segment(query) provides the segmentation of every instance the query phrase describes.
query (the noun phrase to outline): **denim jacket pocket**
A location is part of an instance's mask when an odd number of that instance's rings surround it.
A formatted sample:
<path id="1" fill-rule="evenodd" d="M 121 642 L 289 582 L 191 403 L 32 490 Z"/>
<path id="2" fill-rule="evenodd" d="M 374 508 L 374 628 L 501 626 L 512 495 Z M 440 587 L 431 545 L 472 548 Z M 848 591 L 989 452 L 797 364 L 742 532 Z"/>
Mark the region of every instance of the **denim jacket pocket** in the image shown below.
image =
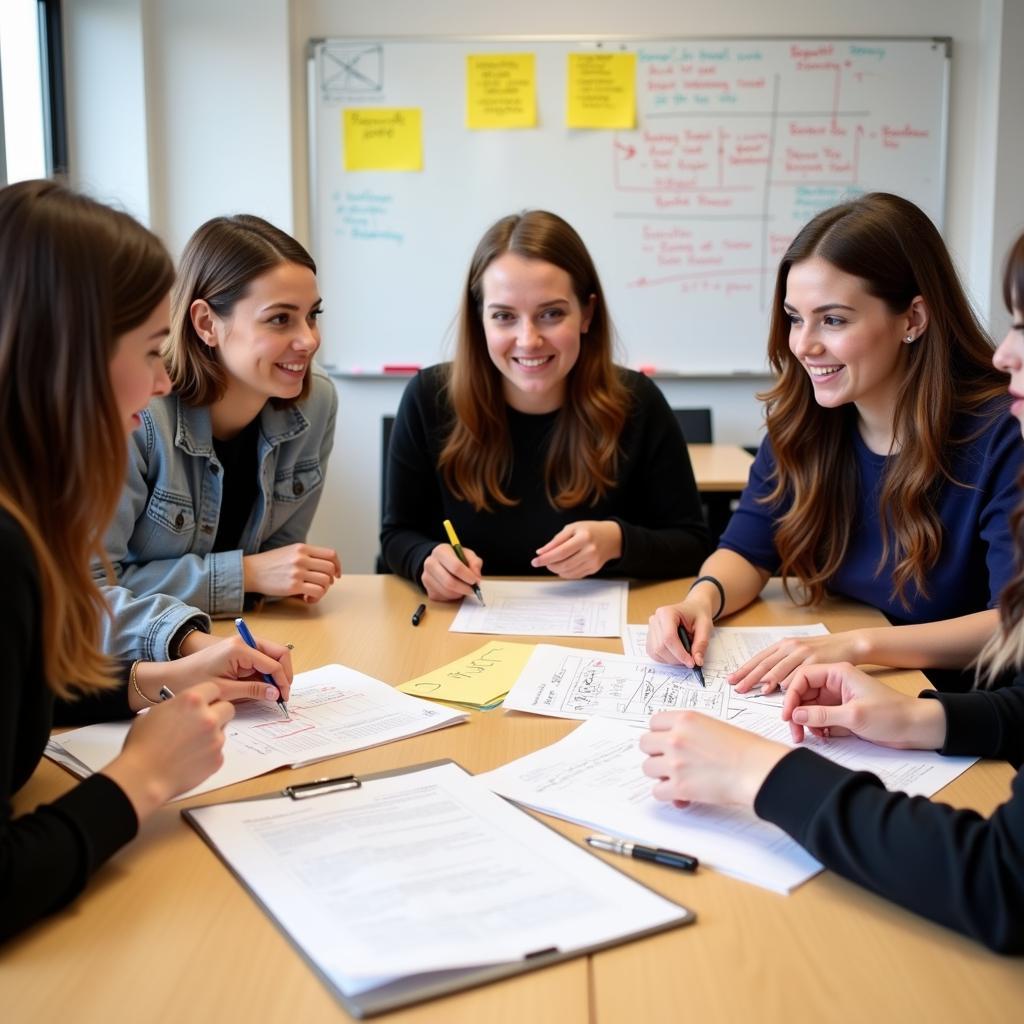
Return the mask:
<path id="1" fill-rule="evenodd" d="M 310 460 L 296 463 L 292 466 L 280 468 L 274 480 L 274 502 L 297 503 L 305 500 L 323 485 L 323 474 L 318 460 Z"/>
<path id="2" fill-rule="evenodd" d="M 181 495 L 166 491 L 160 488 L 155 488 L 150 498 L 146 511 L 147 518 L 175 535 L 191 535 L 195 528 L 195 517 L 191 495 Z"/>

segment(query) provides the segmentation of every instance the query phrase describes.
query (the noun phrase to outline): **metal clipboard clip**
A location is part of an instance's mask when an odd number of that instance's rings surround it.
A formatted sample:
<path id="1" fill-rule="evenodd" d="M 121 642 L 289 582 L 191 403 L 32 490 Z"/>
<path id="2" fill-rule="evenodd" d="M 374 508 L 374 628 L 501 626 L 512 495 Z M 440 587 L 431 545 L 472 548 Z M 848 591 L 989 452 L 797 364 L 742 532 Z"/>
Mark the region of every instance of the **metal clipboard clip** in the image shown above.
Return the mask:
<path id="1" fill-rule="evenodd" d="M 332 778 L 323 778 L 309 782 L 285 787 L 281 793 L 293 800 L 299 800 L 331 793 L 357 789 L 361 787 L 361 781 L 353 775 Z"/>

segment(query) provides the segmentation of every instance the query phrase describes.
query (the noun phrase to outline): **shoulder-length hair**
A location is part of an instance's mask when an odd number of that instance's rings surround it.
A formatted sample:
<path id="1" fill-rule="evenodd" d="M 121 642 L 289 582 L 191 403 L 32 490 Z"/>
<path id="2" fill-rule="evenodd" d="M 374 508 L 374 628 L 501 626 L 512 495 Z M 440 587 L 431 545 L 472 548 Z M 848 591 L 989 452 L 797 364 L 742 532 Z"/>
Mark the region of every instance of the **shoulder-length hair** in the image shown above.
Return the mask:
<path id="1" fill-rule="evenodd" d="M 999 600 L 1000 628 L 990 639 L 978 657 L 978 679 L 992 684 L 1006 671 L 1024 668 L 1024 497 L 1010 516 L 1010 529 L 1014 541 L 1016 572 L 1004 589 Z M 1003 297 L 1007 310 L 1021 312 L 1024 305 L 1024 233 L 1011 248 L 1006 262 L 1003 279 Z M 1019 483 L 1024 489 L 1024 473 Z"/>
<path id="2" fill-rule="evenodd" d="M 777 521 L 775 541 L 785 582 L 793 576 L 800 584 L 802 604 L 817 603 L 846 557 L 859 485 L 854 451 L 855 409 L 828 410 L 817 405 L 809 376 L 789 348 L 790 323 L 784 306 L 789 269 L 815 256 L 860 279 L 868 293 L 882 300 L 893 314 L 905 313 L 916 296 L 922 296 L 928 311 L 927 330 L 905 349 L 894 414 L 894 450 L 889 457 L 879 497 L 879 519 L 884 538 L 878 573 L 893 559 L 892 597 L 909 609 L 909 588 L 927 595 L 926 575 L 940 555 L 943 528 L 934 505 L 937 490 L 950 476 L 950 444 L 967 439 L 949 437 L 955 416 L 976 411 L 1006 391 L 992 364 L 993 345 L 977 321 L 941 237 L 929 218 L 913 203 L 891 194 L 872 193 L 819 213 L 797 235 L 780 263 L 772 307 L 768 355 L 778 380 L 766 394 L 766 427 L 777 460 L 773 491 L 764 499 L 770 506 L 790 496 L 792 505 Z"/>
<path id="3" fill-rule="evenodd" d="M 209 347 L 198 335 L 192 322 L 191 305 L 202 298 L 220 318 L 230 317 L 237 302 L 245 297 L 253 280 L 283 263 L 295 263 L 317 274 L 315 262 L 305 248 L 293 238 L 260 217 L 240 213 L 234 216 L 213 218 L 199 227 L 185 246 L 171 298 L 171 330 L 162 350 L 173 389 L 186 404 L 193 406 L 211 405 L 220 399 L 227 389 L 228 377 L 216 349 Z M 305 399 L 309 393 L 311 373 L 307 372 L 299 395 L 290 399 L 271 399 L 275 407 L 284 407 Z"/>
<path id="4" fill-rule="evenodd" d="M 568 375 L 565 400 L 556 419 L 543 471 L 549 501 L 557 508 L 570 508 L 598 501 L 613 486 L 616 478 L 620 436 L 629 412 L 629 393 L 612 360 L 612 329 L 596 268 L 580 236 L 568 223 L 553 213 L 537 210 L 503 217 L 487 230 L 473 254 L 462 295 L 455 354 L 444 385 L 453 420 L 438 460 L 449 491 L 479 510 L 490 510 L 492 502 L 509 507 L 517 502 L 505 490 L 511 469 L 512 450 L 500 372 L 489 357 L 482 316 L 484 271 L 505 252 L 552 264 L 568 273 L 576 299 L 584 310 L 594 297 L 594 312 L 581 343 L 579 357 Z"/>
<path id="5" fill-rule="evenodd" d="M 0 506 L 16 520 L 28 538 L 40 577 L 44 679 L 61 696 L 99 690 L 111 684 L 112 667 L 99 648 L 101 616 L 109 612 L 89 568 L 94 559 L 107 562 L 102 538 L 123 490 L 127 454 L 125 430 L 110 381 L 110 365 L 120 336 L 141 326 L 168 292 L 173 280 L 173 265 L 161 241 L 126 214 L 115 211 L 51 181 L 26 181 L 0 190 Z"/>

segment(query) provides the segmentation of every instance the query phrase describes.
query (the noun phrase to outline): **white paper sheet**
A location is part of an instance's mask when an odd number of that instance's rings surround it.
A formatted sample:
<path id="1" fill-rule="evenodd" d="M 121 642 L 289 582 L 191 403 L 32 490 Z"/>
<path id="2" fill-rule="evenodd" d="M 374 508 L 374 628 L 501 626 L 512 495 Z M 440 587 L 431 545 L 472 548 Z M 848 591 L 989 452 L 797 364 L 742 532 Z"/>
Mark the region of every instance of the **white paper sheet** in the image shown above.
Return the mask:
<path id="1" fill-rule="evenodd" d="M 359 789 L 296 802 L 283 798 L 211 806 L 193 811 L 193 817 L 236 872 L 319 967 L 349 995 L 400 975 L 523 959 L 526 954 L 551 947 L 567 952 L 686 918 L 685 910 L 642 886 L 498 798 L 456 765 L 449 764 L 368 781 Z"/>
<path id="2" fill-rule="evenodd" d="M 295 676 L 289 702 L 290 721 L 285 721 L 277 704 L 252 701 L 238 704 L 235 717 L 225 729 L 224 764 L 211 777 L 178 799 L 189 797 L 254 777 L 283 766 L 296 767 L 466 721 L 467 713 L 413 698 L 380 681 L 341 665 L 329 665 Z M 53 737 L 51 742 L 93 771 L 100 770 L 120 753 L 130 722 L 99 723 Z M 73 764 L 55 756 L 55 760 L 75 771 Z"/>
<path id="3" fill-rule="evenodd" d="M 625 581 L 578 580 L 514 581 L 487 580 L 481 585 L 487 605 L 481 606 L 475 597 L 465 597 L 449 630 L 455 632 L 501 635 L 607 637 L 621 635 L 625 623 L 629 584 Z"/>
<path id="4" fill-rule="evenodd" d="M 784 832 L 747 811 L 695 805 L 682 809 L 651 798 L 652 780 L 642 774 L 640 767 L 645 756 L 638 745 L 642 731 L 626 723 L 598 718 L 588 720 L 559 742 L 477 777 L 499 794 L 529 807 L 618 836 L 696 856 L 707 866 L 780 893 L 788 892 L 821 870 L 821 865 Z"/>
<path id="5" fill-rule="evenodd" d="M 664 665 L 648 660 L 596 651 L 542 644 L 537 646 L 503 703 L 503 708 L 562 718 L 583 719 L 598 717 L 614 718 L 643 726 L 656 711 L 691 709 L 725 720 L 729 715 L 731 688 L 718 681 L 715 686 L 701 687 L 692 670 L 676 665 Z"/>

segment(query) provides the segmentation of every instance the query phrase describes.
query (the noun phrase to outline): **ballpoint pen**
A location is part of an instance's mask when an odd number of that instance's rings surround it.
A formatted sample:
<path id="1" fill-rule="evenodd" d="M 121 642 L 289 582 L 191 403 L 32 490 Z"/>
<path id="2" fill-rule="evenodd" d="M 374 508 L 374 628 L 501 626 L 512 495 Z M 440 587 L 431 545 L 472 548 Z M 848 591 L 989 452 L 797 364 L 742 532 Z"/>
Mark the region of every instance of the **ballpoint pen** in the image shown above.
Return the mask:
<path id="1" fill-rule="evenodd" d="M 679 624 L 677 628 L 677 632 L 679 639 L 688 655 L 692 658 L 691 639 L 689 634 L 683 625 Z M 706 688 L 706 684 L 701 667 L 694 662 L 692 670 L 696 675 L 702 687 Z"/>
<path id="2" fill-rule="evenodd" d="M 654 848 L 602 835 L 587 836 L 586 841 L 588 845 L 601 850 L 652 862 L 692 872 L 697 869 L 699 862 L 696 857 L 660 848 Z"/>
<path id="3" fill-rule="evenodd" d="M 243 619 L 239 617 L 234 620 L 235 625 L 238 632 L 243 641 L 250 647 L 254 649 L 258 649 L 255 641 Z M 261 673 L 264 680 L 278 691 L 277 705 L 281 708 L 286 719 L 290 720 L 290 714 L 286 703 L 280 693 L 280 689 L 271 675 L 265 673 Z"/>
<path id="4" fill-rule="evenodd" d="M 450 520 L 446 519 L 442 522 L 450 542 L 457 556 L 463 564 L 469 567 L 469 564 Z M 485 605 L 485 603 L 480 586 L 473 583 L 472 587 L 475 594 L 481 605 Z"/>
<path id="5" fill-rule="evenodd" d="M 413 626 L 418 626 L 426 610 L 426 605 L 422 603 L 418 605 L 411 618 L 411 622 Z"/>

